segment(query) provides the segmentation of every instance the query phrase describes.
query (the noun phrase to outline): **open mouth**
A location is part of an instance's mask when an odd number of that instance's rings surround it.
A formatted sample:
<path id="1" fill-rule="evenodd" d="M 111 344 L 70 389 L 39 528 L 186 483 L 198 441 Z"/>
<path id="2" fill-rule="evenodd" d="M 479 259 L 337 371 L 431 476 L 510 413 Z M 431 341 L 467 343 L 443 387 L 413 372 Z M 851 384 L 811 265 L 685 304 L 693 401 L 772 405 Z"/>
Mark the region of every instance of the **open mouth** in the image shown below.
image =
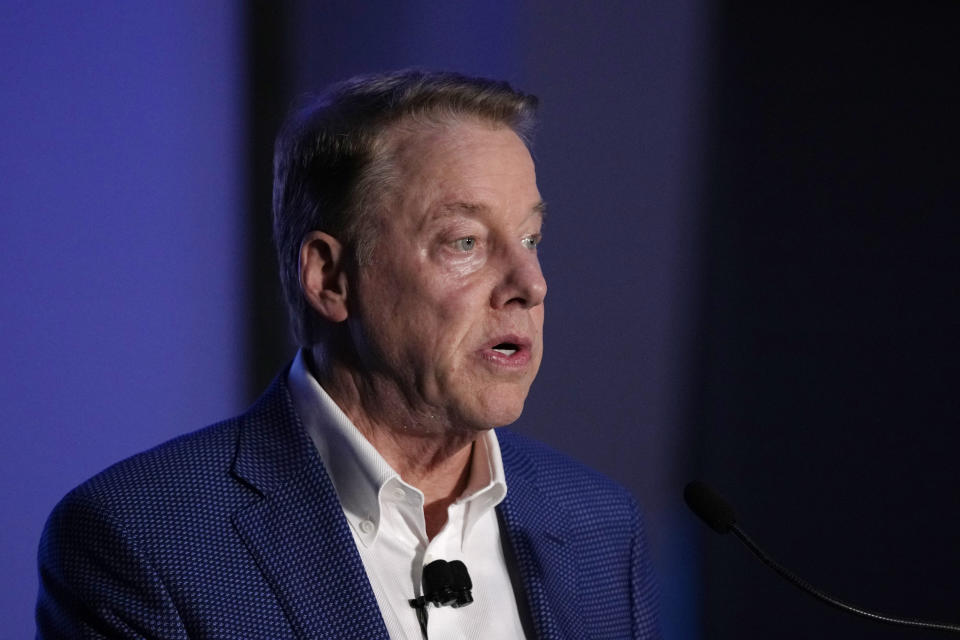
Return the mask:
<path id="1" fill-rule="evenodd" d="M 503 342 L 496 345 L 492 347 L 493 350 L 501 354 L 506 356 L 510 356 L 514 354 L 519 350 L 519 346 L 516 344 L 507 342 Z"/>
<path id="2" fill-rule="evenodd" d="M 481 349 L 480 355 L 496 372 L 502 372 L 507 370 L 518 371 L 526 371 L 533 360 L 532 342 L 523 335 L 505 333 L 491 339 L 487 345 Z"/>

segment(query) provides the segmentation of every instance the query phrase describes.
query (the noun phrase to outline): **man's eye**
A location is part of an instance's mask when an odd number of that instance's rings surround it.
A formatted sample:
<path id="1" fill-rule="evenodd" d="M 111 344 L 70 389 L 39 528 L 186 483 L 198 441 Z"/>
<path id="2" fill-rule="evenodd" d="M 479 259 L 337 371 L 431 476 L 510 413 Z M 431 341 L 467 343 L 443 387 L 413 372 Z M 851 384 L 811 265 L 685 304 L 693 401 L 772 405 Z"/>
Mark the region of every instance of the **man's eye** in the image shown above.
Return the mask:
<path id="1" fill-rule="evenodd" d="M 541 243 L 542 237 L 540 234 L 535 234 L 530 236 L 526 236 L 522 241 L 525 248 L 532 249 L 536 249 L 539 245 Z"/>
<path id="2" fill-rule="evenodd" d="M 476 238 L 472 237 L 465 237 L 463 238 L 457 239 L 454 243 L 455 248 L 461 251 L 466 251 L 464 252 L 472 251 L 476 246 Z"/>

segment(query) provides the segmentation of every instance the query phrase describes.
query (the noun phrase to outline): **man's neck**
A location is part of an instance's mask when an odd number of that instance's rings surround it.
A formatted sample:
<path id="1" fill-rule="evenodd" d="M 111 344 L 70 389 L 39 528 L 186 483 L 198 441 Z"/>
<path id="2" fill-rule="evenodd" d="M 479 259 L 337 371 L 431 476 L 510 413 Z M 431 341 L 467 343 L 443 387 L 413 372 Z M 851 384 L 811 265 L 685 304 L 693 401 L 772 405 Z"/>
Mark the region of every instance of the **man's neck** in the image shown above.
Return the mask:
<path id="1" fill-rule="evenodd" d="M 388 388 L 384 389 L 375 378 L 357 375 L 347 367 L 328 361 L 317 367 L 317 353 L 307 360 L 309 368 L 320 384 L 357 428 L 404 481 L 420 490 L 424 496 L 424 515 L 428 537 L 432 539 L 447 521 L 447 509 L 464 491 L 469 481 L 474 444 L 481 432 L 447 424 L 442 416 L 428 410 L 415 410 Z"/>

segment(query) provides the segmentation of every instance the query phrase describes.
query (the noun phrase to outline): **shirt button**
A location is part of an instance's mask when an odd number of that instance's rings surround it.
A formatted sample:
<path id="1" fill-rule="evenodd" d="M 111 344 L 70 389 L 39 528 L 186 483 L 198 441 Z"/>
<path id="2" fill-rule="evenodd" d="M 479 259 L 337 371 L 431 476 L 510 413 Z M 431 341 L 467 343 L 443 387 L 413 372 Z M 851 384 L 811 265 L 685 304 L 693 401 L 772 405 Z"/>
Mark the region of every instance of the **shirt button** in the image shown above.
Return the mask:
<path id="1" fill-rule="evenodd" d="M 398 500 L 402 500 L 406 498 L 406 491 L 402 488 L 396 487 L 392 489 L 392 496 Z"/>
<path id="2" fill-rule="evenodd" d="M 359 523 L 359 527 L 362 532 L 366 534 L 369 534 L 373 532 L 375 528 L 375 526 L 373 522 L 369 520 L 364 520 Z"/>

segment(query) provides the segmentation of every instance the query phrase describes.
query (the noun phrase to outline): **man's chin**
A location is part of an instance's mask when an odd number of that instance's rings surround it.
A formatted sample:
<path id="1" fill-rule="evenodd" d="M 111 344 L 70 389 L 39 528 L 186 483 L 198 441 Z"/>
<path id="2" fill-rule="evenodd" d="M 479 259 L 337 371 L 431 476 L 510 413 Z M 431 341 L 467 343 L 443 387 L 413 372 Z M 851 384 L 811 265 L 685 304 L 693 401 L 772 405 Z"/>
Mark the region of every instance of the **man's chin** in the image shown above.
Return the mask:
<path id="1" fill-rule="evenodd" d="M 530 385 L 526 383 L 504 383 L 499 381 L 494 384 L 477 384 L 475 380 L 473 384 L 463 384 L 448 394 L 451 420 L 454 425 L 473 431 L 482 431 L 511 424 L 518 420 L 522 413 Z"/>
<path id="2" fill-rule="evenodd" d="M 472 421 L 480 429 L 484 429 L 506 426 L 517 421 L 522 413 L 526 396 L 525 393 L 522 398 L 512 398 L 501 396 L 495 398 L 479 407 Z"/>

